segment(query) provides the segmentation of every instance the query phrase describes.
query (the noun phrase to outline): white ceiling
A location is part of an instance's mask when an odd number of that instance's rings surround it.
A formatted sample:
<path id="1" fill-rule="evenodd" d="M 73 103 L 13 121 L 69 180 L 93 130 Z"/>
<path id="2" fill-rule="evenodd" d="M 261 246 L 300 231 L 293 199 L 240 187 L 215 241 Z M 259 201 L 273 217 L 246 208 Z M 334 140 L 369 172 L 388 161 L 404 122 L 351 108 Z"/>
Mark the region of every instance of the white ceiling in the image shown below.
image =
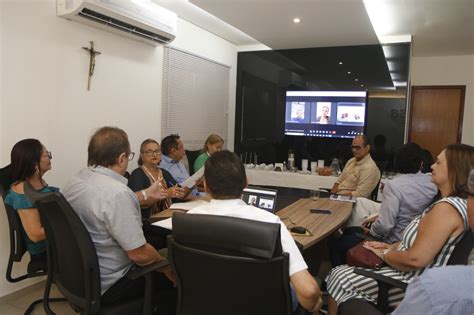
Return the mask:
<path id="1" fill-rule="evenodd" d="M 186 1 L 154 0 L 155 2 L 176 12 L 180 17 L 238 45 L 247 45 L 259 42 L 274 49 L 340 46 L 374 44 L 379 42 L 376 36 L 397 35 L 413 35 L 413 56 L 430 56 L 474 54 L 474 0 L 322 0 L 194 0 Z M 300 17 L 301 23 L 295 24 L 291 21 L 295 17 Z"/>

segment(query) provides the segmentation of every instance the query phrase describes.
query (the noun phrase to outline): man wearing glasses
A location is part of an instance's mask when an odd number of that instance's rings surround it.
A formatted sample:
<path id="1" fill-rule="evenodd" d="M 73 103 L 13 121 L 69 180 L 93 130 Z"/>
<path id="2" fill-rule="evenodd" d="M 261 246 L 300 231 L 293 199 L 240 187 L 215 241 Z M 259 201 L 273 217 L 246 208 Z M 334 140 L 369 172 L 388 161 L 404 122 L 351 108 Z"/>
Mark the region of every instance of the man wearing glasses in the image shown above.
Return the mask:
<path id="1" fill-rule="evenodd" d="M 158 181 L 146 189 L 146 193 L 134 193 L 127 185 L 127 180 L 123 175 L 127 169 L 129 160 L 133 158 L 134 154 L 131 150 L 127 134 L 121 129 L 113 127 L 102 127 L 95 132 L 91 138 L 88 148 L 88 167 L 80 171 L 71 179 L 62 192 L 65 197 L 79 216 L 89 232 L 96 249 L 100 270 L 102 303 L 111 304 L 120 300 L 129 299 L 143 296 L 145 284 L 144 279 L 131 280 L 127 278 L 126 274 L 135 264 L 141 266 L 158 262 L 164 259 L 153 246 L 147 243 L 142 230 L 142 220 L 139 201 L 147 196 L 159 199 L 166 198 L 166 192 Z M 156 273 L 157 288 L 166 288 L 171 290 L 174 277 L 171 269 L 167 268 L 160 273 Z M 159 304 L 166 310 L 168 306 L 170 311 L 163 314 L 174 314 L 174 300 Z"/>
<path id="2" fill-rule="evenodd" d="M 339 194 L 348 195 L 355 197 L 363 197 L 368 198 L 378 183 L 380 178 L 380 172 L 377 166 L 370 156 L 370 147 L 368 136 L 362 135 L 361 136 L 357 136 L 353 139 L 351 148 L 354 157 L 348 161 L 342 173 L 332 188 L 330 192 Z"/>

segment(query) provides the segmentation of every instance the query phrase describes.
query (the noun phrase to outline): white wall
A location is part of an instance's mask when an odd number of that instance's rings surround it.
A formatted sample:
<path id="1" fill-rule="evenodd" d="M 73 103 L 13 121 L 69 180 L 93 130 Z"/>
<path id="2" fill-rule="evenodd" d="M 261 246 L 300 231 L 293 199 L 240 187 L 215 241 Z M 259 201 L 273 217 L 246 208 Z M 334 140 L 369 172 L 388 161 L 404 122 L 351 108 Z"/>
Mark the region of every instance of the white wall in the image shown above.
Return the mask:
<path id="1" fill-rule="evenodd" d="M 160 140 L 163 47 L 154 47 L 78 23 L 55 17 L 55 0 L 7 0 L 0 3 L 0 166 L 8 164 L 11 147 L 19 140 L 28 137 L 39 138 L 53 154 L 53 170 L 44 177 L 50 184 L 62 187 L 77 170 L 86 165 L 86 153 L 88 140 L 93 130 L 104 125 L 113 125 L 121 127 L 128 133 L 133 150 L 137 151 L 141 140 L 152 137 Z M 233 148 L 233 141 L 237 50 L 234 45 L 191 24 L 180 20 L 178 34 L 173 46 L 230 66 L 232 71 L 229 86 L 229 123 L 228 146 Z M 0 273 L 4 274 L 9 247 L 5 212 L 1 208 L 0 219 Z M 92 79 L 91 92 L 86 90 L 89 56 L 81 47 L 88 46 L 90 40 L 95 41 L 95 48 L 103 53 L 96 58 L 95 74 Z M 24 282 L 15 285 L 9 284 L 2 275 L 0 281 L 0 297 L 28 284 Z M 136 159 L 129 169 L 135 167 Z"/>
<path id="2" fill-rule="evenodd" d="M 423 57 L 412 57 L 411 62 L 411 85 L 465 85 L 466 89 L 464 109 L 462 136 L 462 142 L 467 144 L 474 145 L 474 127 L 473 123 L 474 119 L 474 55 L 466 55 L 462 56 Z"/>

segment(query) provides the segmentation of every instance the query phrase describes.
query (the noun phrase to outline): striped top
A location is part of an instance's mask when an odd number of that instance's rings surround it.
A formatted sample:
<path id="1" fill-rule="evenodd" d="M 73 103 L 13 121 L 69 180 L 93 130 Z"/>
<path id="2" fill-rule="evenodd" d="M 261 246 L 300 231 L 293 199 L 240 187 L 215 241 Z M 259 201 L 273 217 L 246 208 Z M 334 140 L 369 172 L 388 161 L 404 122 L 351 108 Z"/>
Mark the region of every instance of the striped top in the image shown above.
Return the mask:
<path id="1" fill-rule="evenodd" d="M 442 202 L 446 202 L 452 205 L 459 213 L 463 219 L 464 231 L 457 236 L 449 238 L 440 251 L 434 258 L 432 262 L 428 266 L 406 274 L 406 279 L 408 280 L 423 273 L 424 270 L 428 268 L 443 266 L 447 265 L 447 263 L 456 245 L 468 229 L 469 231 L 467 209 L 467 200 L 459 197 L 445 197 L 429 206 L 422 214 L 414 218 L 410 224 L 405 229 L 402 241 L 397 249 L 401 251 L 408 250 L 413 244 L 416 238 L 420 222 L 423 217 L 437 204 Z"/>

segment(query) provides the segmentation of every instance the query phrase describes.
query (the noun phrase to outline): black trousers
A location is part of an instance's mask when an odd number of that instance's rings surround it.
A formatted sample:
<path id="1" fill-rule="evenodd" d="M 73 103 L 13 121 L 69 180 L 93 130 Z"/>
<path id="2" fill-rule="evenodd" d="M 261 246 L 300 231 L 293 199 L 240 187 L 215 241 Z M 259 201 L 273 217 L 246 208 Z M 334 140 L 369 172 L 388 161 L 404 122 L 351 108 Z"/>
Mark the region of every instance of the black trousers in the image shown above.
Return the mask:
<path id="1" fill-rule="evenodd" d="M 172 233 L 172 231 L 161 227 L 151 225 L 148 221 L 149 220 L 143 220 L 143 224 L 142 228 L 144 233 L 144 235 L 148 243 L 149 243 L 158 250 L 167 247 L 167 236 Z"/>
<path id="2" fill-rule="evenodd" d="M 347 263 L 346 262 L 346 255 L 349 250 L 356 245 L 360 243 L 363 239 L 356 236 L 356 233 L 363 233 L 363 230 L 359 227 L 350 227 L 345 229 L 340 237 L 336 237 L 331 235 L 328 240 L 329 253 L 331 262 L 333 267 Z"/>
<path id="3" fill-rule="evenodd" d="M 102 295 L 101 303 L 106 304 L 112 304 L 121 301 L 132 300 L 138 298 L 144 297 L 145 289 L 145 278 L 142 277 L 132 281 L 125 276 L 119 280 Z M 162 273 L 156 271 L 151 273 L 154 279 L 154 290 L 156 294 L 156 302 L 157 300 L 160 315 L 175 314 L 176 310 L 176 290 L 166 276 Z"/>

